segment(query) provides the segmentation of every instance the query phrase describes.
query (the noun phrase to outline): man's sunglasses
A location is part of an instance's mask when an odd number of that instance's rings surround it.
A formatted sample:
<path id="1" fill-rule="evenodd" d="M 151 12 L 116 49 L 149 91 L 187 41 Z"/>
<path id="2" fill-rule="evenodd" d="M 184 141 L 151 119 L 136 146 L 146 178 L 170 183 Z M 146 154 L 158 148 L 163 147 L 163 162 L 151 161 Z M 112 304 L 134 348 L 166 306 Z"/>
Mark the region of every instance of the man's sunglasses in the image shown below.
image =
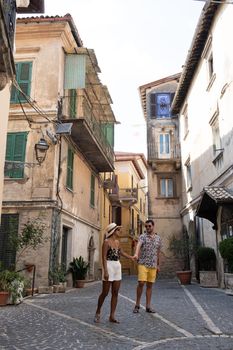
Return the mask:
<path id="1" fill-rule="evenodd" d="M 145 225 L 145 228 L 151 228 L 153 226 L 151 225 Z"/>

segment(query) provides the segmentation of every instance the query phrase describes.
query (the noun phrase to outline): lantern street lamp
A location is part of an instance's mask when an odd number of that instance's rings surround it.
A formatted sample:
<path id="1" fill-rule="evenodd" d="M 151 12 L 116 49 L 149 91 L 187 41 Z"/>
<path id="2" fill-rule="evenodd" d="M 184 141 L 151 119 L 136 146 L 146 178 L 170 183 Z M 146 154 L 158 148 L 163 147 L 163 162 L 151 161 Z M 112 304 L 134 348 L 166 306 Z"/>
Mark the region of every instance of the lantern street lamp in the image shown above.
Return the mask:
<path id="1" fill-rule="evenodd" d="M 35 145 L 36 158 L 39 164 L 40 166 L 44 160 L 45 160 L 48 148 L 49 148 L 49 146 L 44 138 L 41 138 L 39 142 L 36 144 Z"/>

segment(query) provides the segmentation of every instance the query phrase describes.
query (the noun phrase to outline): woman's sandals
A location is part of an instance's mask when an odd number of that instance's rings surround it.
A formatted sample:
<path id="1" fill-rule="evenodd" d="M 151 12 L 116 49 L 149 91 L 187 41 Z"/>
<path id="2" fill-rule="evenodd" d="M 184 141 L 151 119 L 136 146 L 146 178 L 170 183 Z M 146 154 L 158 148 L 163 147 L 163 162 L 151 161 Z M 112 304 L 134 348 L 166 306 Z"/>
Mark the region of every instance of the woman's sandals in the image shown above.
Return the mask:
<path id="1" fill-rule="evenodd" d="M 100 323 L 100 314 L 96 314 L 94 318 L 94 322 L 96 323 Z"/>
<path id="2" fill-rule="evenodd" d="M 135 305 L 133 312 L 134 313 L 139 313 L 140 306 Z"/>
<path id="3" fill-rule="evenodd" d="M 119 324 L 120 322 L 119 321 L 115 319 L 110 317 L 109 320 L 109 322 Z"/>

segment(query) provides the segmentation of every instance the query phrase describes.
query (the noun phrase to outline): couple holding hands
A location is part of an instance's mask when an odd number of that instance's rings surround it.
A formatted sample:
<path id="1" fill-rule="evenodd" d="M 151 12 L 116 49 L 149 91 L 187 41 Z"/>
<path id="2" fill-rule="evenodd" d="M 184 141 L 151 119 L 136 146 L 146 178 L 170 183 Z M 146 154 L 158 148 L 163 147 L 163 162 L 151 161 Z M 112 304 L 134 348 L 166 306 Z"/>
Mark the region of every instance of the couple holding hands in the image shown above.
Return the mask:
<path id="1" fill-rule="evenodd" d="M 105 299 L 107 296 L 111 286 L 111 301 L 109 322 L 118 323 L 120 322 L 115 318 L 115 313 L 122 276 L 120 256 L 123 256 L 127 258 L 138 262 L 138 282 L 136 294 L 136 302 L 133 312 L 138 314 L 140 307 L 140 302 L 145 282 L 146 284 L 146 312 L 152 313 L 156 312 L 151 307 L 152 286 L 155 281 L 157 272 L 159 269 L 159 257 L 161 246 L 161 237 L 155 232 L 154 221 L 150 219 L 146 221 L 145 226 L 146 232 L 140 235 L 134 256 L 131 256 L 124 252 L 120 246 L 119 236 L 121 227 L 114 223 L 109 224 L 106 229 L 105 237 L 102 248 L 102 263 L 103 267 L 102 280 L 103 280 L 102 291 L 98 299 L 97 310 L 94 318 L 94 322 L 99 323 L 100 319 L 101 308 Z"/>

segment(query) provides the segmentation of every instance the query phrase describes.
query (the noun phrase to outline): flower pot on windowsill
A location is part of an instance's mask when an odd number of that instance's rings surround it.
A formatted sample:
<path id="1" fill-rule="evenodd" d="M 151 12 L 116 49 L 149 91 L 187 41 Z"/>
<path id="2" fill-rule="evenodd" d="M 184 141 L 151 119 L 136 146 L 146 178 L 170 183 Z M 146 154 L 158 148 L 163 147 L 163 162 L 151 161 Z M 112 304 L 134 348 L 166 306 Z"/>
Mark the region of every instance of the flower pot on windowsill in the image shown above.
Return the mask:
<path id="1" fill-rule="evenodd" d="M 184 285 L 191 284 L 192 272 L 191 270 L 188 270 L 184 271 L 177 271 L 176 274 L 181 284 Z"/>

